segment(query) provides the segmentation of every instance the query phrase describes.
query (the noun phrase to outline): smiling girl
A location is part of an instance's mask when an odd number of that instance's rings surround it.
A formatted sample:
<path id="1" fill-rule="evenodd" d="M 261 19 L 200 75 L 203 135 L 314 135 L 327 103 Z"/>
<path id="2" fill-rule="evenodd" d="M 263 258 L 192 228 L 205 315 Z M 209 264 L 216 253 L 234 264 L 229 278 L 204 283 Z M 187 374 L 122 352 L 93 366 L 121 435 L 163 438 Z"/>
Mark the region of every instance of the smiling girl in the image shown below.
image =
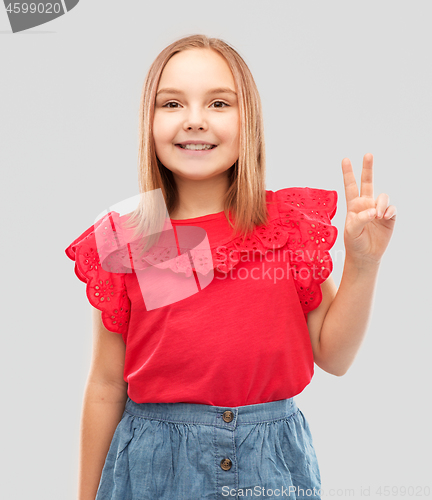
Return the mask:
<path id="1" fill-rule="evenodd" d="M 240 55 L 224 41 L 196 34 L 176 41 L 162 51 L 150 68 L 143 89 L 140 111 L 139 177 L 141 199 L 134 211 L 123 217 L 113 209 L 67 246 L 66 253 L 75 263 L 75 273 L 84 282 L 93 313 L 94 350 L 84 398 L 81 426 L 79 500 L 164 500 L 279 496 L 294 499 L 320 499 L 321 478 L 309 424 L 294 398 L 311 382 L 315 365 L 336 376 L 345 374 L 355 357 L 367 329 L 379 266 L 394 229 L 396 210 L 385 193 L 373 198 L 372 154 L 364 156 L 360 196 L 349 159 L 341 161 L 348 209 L 343 234 L 346 253 L 342 279 L 338 289 L 330 275 L 333 267 L 329 251 L 336 241 L 337 229 L 330 223 L 336 212 L 337 191 L 307 187 L 285 187 L 274 192 L 265 189 L 265 152 L 261 102 L 253 77 Z M 159 192 L 169 217 L 164 217 L 155 242 L 149 245 L 143 229 L 158 227 L 161 218 L 151 197 Z M 124 238 L 132 226 L 136 230 L 132 238 Z"/>

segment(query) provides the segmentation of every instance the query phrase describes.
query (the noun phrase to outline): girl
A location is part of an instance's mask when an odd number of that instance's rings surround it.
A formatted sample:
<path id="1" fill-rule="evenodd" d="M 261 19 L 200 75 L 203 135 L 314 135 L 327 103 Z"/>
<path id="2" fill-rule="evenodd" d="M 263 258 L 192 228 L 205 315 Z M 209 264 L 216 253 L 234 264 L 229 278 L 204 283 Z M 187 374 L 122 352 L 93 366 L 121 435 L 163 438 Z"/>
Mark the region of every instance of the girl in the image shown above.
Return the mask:
<path id="1" fill-rule="evenodd" d="M 86 294 L 93 307 L 94 351 L 83 406 L 81 426 L 79 500 L 210 499 L 278 496 L 293 499 L 320 499 L 321 476 L 308 422 L 293 398 L 311 382 L 315 364 L 337 377 L 345 374 L 354 359 L 366 331 L 380 261 L 392 235 L 397 212 L 386 193 L 373 198 L 372 154 L 364 155 L 360 196 L 349 159 L 342 160 L 347 210 L 344 232 L 346 255 L 342 279 L 338 290 L 330 274 L 333 267 L 329 252 L 336 239 L 338 230 L 330 223 L 336 211 L 337 191 L 305 187 L 287 187 L 274 192 L 265 189 L 265 158 L 262 113 L 258 91 L 248 67 L 238 53 L 223 40 L 197 35 L 180 39 L 164 49 L 151 66 L 143 88 L 140 112 L 139 180 L 141 197 L 134 211 L 123 216 L 113 209 L 67 246 L 66 254 L 75 261 L 76 276 L 86 283 Z"/>

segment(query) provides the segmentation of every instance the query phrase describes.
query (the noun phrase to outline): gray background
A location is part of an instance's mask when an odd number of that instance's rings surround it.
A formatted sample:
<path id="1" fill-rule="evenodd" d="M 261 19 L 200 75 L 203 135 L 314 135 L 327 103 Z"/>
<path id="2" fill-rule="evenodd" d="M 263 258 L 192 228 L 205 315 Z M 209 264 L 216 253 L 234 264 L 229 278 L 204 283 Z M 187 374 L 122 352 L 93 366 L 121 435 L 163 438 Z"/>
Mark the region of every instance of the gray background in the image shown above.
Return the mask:
<path id="1" fill-rule="evenodd" d="M 321 470 L 324 498 L 363 498 L 370 487 L 370 498 L 382 498 L 375 491 L 389 485 L 391 498 L 403 498 L 401 488 L 411 486 L 421 498 L 430 484 L 430 370 L 431 328 L 425 317 L 431 305 L 428 281 L 430 266 L 429 188 L 431 164 L 431 8 L 429 2 L 351 1 L 281 2 L 221 1 L 217 4 L 201 2 L 91 2 L 81 2 L 70 13 L 31 31 L 11 34 L 5 10 L 0 8 L 0 39 L 2 58 L 0 105 L 2 237 L 2 467 L 1 496 L 10 500 L 27 498 L 76 499 L 80 413 L 92 349 L 91 316 L 84 285 L 73 274 L 73 264 L 63 252 L 67 245 L 93 223 L 95 216 L 116 202 L 138 194 L 137 173 L 138 110 L 141 87 L 150 64 L 164 47 L 181 36 L 202 33 L 227 40 L 241 53 L 253 72 L 263 101 L 268 172 L 267 190 L 299 185 L 338 190 L 338 211 L 333 220 L 340 233 L 332 252 L 335 282 L 340 283 L 344 259 L 343 232 L 346 210 L 341 161 L 350 157 L 359 186 L 363 154 L 374 154 L 375 196 L 385 191 L 398 210 L 395 232 L 381 264 L 370 327 L 356 360 L 345 376 L 337 378 L 317 368 L 311 384 L 295 399 L 310 423 Z"/>

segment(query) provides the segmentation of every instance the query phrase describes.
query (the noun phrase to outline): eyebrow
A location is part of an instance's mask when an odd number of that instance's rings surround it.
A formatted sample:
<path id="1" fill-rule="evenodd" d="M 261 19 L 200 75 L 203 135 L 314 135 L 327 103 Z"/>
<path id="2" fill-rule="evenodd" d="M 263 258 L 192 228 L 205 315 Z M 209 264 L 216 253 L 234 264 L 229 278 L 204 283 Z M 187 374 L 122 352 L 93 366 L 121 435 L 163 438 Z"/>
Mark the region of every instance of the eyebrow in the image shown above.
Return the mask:
<path id="1" fill-rule="evenodd" d="M 206 94 L 206 95 L 217 94 L 226 93 L 231 94 L 237 97 L 237 93 L 231 89 L 227 87 L 220 87 L 218 88 L 210 89 Z M 173 88 L 165 88 L 161 89 L 157 92 L 156 97 L 161 94 L 163 93 L 174 94 L 183 94 L 183 91 Z"/>

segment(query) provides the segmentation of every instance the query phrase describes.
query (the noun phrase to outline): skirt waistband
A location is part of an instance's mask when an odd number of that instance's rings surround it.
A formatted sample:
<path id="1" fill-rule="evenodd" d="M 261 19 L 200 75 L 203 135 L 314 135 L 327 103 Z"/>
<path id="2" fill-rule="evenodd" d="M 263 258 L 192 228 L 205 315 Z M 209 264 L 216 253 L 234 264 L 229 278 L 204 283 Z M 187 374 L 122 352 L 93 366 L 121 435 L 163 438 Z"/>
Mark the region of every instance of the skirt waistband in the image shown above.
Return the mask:
<path id="1" fill-rule="evenodd" d="M 186 423 L 193 424 L 214 425 L 227 428 L 234 428 L 238 425 L 266 422 L 288 418 L 299 410 L 293 398 L 286 399 L 264 403 L 234 407 L 212 406 L 212 405 L 188 403 L 179 402 L 175 403 L 136 403 L 128 397 L 125 407 L 125 412 L 138 417 L 165 421 L 173 423 Z"/>

